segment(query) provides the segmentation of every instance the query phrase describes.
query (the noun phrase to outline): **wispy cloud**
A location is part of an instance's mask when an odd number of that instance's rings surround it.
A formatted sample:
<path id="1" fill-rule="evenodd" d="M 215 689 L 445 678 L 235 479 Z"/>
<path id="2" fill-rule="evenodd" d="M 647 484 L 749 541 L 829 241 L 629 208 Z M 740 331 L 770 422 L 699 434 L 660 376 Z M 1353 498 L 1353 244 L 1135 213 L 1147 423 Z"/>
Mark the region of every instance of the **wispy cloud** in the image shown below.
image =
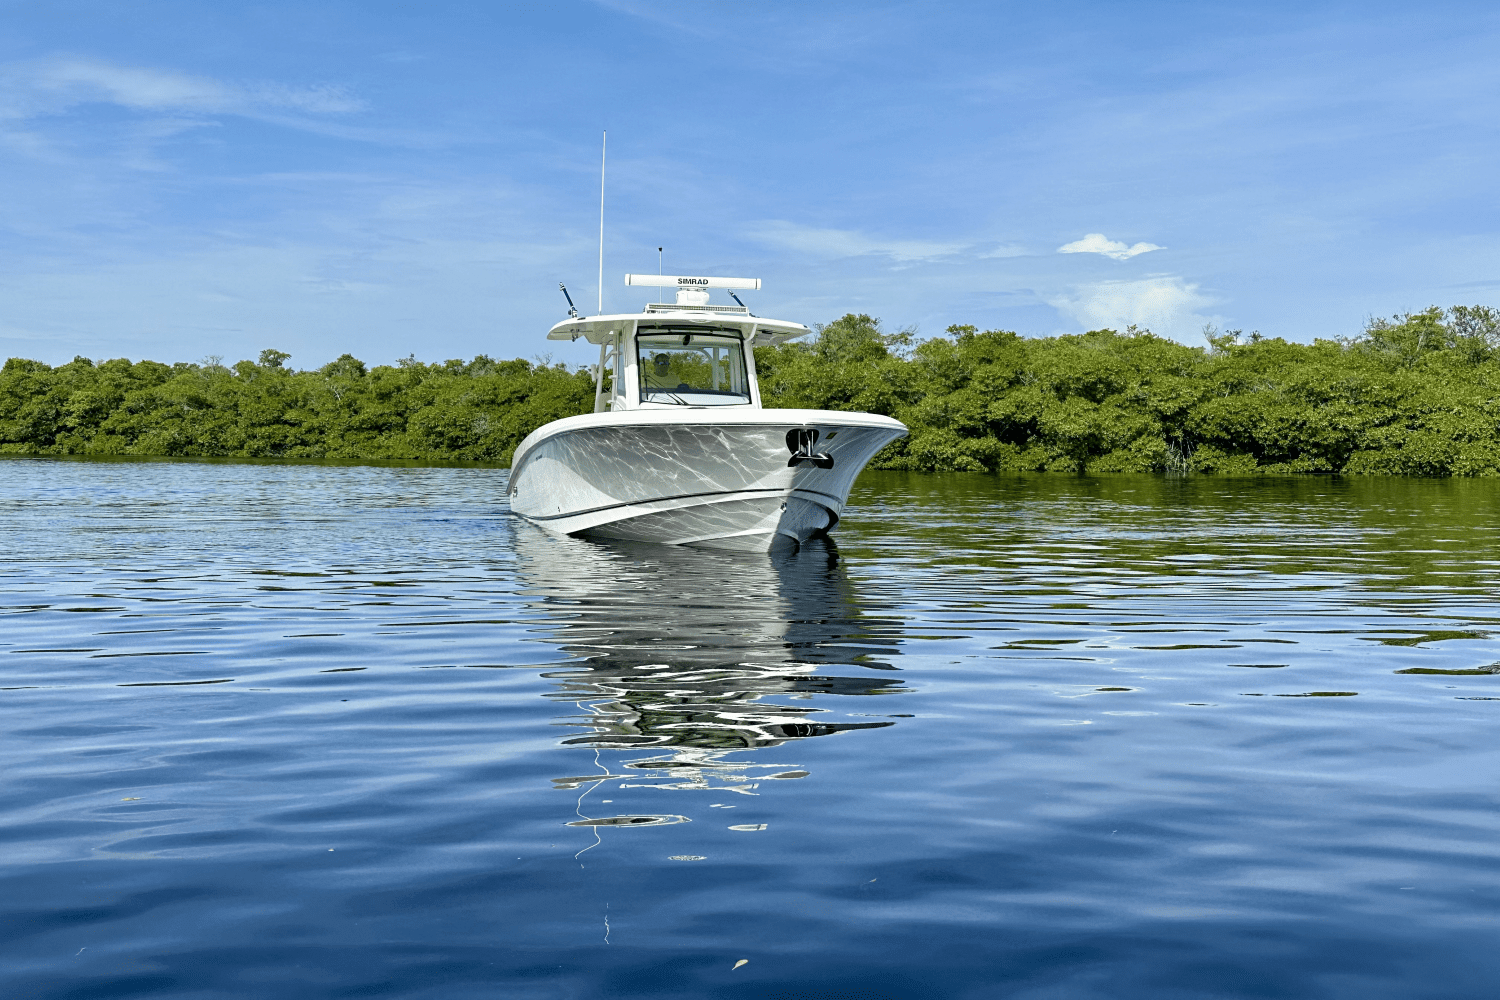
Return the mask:
<path id="1" fill-rule="evenodd" d="M 256 115 L 268 112 L 292 112 L 306 114 L 339 114 L 361 110 L 365 105 L 341 87 L 329 84 L 294 86 L 273 82 L 232 82 L 156 68 L 124 65 L 91 59 L 63 57 L 0 66 L 0 118 L 21 119 L 60 113 L 82 104 L 101 103 L 146 112 Z"/>
<path id="2" fill-rule="evenodd" d="M 705 25 L 703 11 L 680 4 L 674 6 L 654 0 L 592 0 L 596 5 L 610 11 L 647 20 L 658 25 L 693 35 L 706 36 L 710 34 Z"/>
<path id="3" fill-rule="evenodd" d="M 900 262 L 914 262 L 952 256 L 970 247 L 967 243 L 890 239 L 850 230 L 810 227 L 786 221 L 774 220 L 751 226 L 746 235 L 757 241 L 801 253 L 827 258 L 843 258 L 872 255 L 885 256 Z"/>
<path id="4" fill-rule="evenodd" d="M 995 259 L 1028 256 L 1030 252 L 1025 248 L 1016 244 L 1001 244 L 977 254 L 978 259 Z"/>
<path id="5" fill-rule="evenodd" d="M 1166 248 L 1152 243 L 1138 242 L 1130 246 L 1123 242 L 1111 240 L 1101 233 L 1090 233 L 1080 239 L 1057 248 L 1057 253 L 1096 253 L 1119 260 L 1124 260 L 1137 255 Z"/>
<path id="6" fill-rule="evenodd" d="M 1132 324 L 1180 340 L 1190 340 L 1212 317 L 1198 313 L 1217 301 L 1199 292 L 1199 286 L 1174 275 L 1157 275 L 1145 279 L 1129 281 L 1108 281 L 1078 287 L 1067 293 L 1047 298 L 1050 305 L 1089 329 L 1112 328 L 1121 329 Z"/>
<path id="7" fill-rule="evenodd" d="M 327 83 L 297 85 L 275 81 L 234 81 L 157 68 L 128 65 L 87 58 L 57 57 L 0 65 L 0 142 L 36 159 L 59 159 L 70 142 L 49 132 L 49 124 L 90 105 L 108 105 L 131 112 L 132 123 L 112 126 L 107 135 L 134 145 L 118 157 L 126 166 L 154 168 L 151 156 L 136 149 L 153 129 L 164 130 L 164 136 L 233 116 L 275 126 L 354 141 L 422 148 L 445 145 L 451 138 L 429 130 L 368 125 L 347 116 L 367 109 L 366 103 L 343 86 Z"/>

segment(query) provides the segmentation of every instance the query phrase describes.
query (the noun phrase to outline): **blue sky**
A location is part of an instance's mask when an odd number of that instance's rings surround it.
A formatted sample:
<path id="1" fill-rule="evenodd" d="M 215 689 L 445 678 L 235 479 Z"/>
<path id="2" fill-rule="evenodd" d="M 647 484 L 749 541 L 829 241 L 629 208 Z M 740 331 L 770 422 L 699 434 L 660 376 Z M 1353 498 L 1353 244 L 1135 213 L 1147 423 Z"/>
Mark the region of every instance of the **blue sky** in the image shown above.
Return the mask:
<path id="1" fill-rule="evenodd" d="M 609 129 L 605 309 L 634 311 L 648 296 L 621 284 L 626 270 L 654 271 L 662 244 L 667 272 L 758 276 L 766 285 L 748 301 L 758 313 L 813 323 L 856 310 L 933 337 L 955 322 L 1041 335 L 1133 323 L 1192 344 L 1206 322 L 1300 340 L 1357 333 L 1366 317 L 1442 304 L 1500 304 L 1500 5 L 1089 3 L 639 3 L 621 0 L 535 4 L 371 3 L 0 2 L 0 354 L 60 362 L 75 356 L 234 361 L 273 346 L 312 367 L 347 351 L 365 359 L 541 356 L 583 364 L 587 351 L 542 340 L 564 311 L 558 280 L 591 312 L 596 298 L 599 131 Z"/>

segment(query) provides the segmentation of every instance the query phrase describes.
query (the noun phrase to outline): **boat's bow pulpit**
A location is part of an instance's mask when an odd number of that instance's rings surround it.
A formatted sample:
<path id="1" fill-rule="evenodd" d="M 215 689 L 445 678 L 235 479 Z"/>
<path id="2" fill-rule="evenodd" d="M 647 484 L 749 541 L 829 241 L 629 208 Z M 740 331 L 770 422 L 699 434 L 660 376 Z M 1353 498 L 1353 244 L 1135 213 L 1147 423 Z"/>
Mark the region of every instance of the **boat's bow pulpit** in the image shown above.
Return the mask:
<path id="1" fill-rule="evenodd" d="M 548 339 L 575 341 L 581 337 L 601 348 L 595 375 L 595 412 L 646 409 L 733 407 L 760 409 L 761 401 L 755 374 L 753 347 L 780 343 L 810 333 L 809 328 L 799 323 L 755 317 L 733 291 L 760 289 L 760 279 L 626 274 L 625 285 L 676 289 L 676 302 L 647 304 L 641 313 L 572 317 L 552 327 Z M 728 289 L 736 305 L 710 305 L 710 288 Z"/>

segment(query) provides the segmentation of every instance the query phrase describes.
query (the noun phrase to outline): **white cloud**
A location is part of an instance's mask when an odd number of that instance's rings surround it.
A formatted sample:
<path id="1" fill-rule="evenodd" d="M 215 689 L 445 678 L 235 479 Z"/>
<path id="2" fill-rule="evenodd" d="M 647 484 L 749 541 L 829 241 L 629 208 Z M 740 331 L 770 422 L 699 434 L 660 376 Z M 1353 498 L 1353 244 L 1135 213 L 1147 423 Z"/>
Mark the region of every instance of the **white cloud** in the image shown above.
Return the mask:
<path id="1" fill-rule="evenodd" d="M 966 249 L 969 244 L 914 240 L 892 240 L 849 230 L 814 228 L 786 221 L 774 220 L 750 226 L 747 236 L 760 242 L 811 255 L 829 258 L 844 258 L 869 255 L 883 255 L 902 262 L 924 261 L 956 254 Z"/>
<path id="2" fill-rule="evenodd" d="M 234 83 L 167 70 L 123 65 L 82 58 L 56 58 L 0 66 L 0 118 L 21 119 L 61 112 L 80 104 L 105 103 L 140 111 L 251 114 L 277 110 L 316 114 L 345 113 L 361 109 L 364 104 L 339 87 L 325 84 L 297 87 L 276 83 Z"/>
<path id="3" fill-rule="evenodd" d="M 1076 288 L 1071 292 L 1047 298 L 1048 304 L 1088 329 L 1122 329 L 1132 324 L 1175 339 L 1187 341 L 1197 336 L 1203 325 L 1214 319 L 1197 311 L 1214 304 L 1215 300 L 1199 292 L 1199 286 L 1174 275 L 1160 275 L 1134 281 L 1107 281 Z"/>
<path id="4" fill-rule="evenodd" d="M 1064 245 L 1058 248 L 1057 253 L 1096 253 L 1119 260 L 1124 260 L 1137 255 L 1166 248 L 1151 243 L 1139 242 L 1128 246 L 1124 242 L 1110 240 L 1100 233 L 1091 233 L 1078 240 Z"/>
<path id="5" fill-rule="evenodd" d="M 1001 244 L 987 251 L 978 254 L 978 259 L 998 259 L 1025 256 L 1029 254 L 1025 248 L 1015 244 Z"/>

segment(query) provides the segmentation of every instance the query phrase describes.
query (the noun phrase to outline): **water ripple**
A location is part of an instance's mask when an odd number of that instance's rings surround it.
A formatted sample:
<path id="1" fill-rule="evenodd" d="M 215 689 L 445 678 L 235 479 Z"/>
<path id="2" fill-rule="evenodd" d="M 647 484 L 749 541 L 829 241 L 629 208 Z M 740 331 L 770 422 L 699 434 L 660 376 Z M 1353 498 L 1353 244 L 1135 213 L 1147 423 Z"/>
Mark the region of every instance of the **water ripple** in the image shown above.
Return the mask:
<path id="1" fill-rule="evenodd" d="M 1434 997 L 1485 995 L 1500 971 L 1491 943 L 1500 899 L 1495 772 L 1500 680 L 1496 483 L 1454 481 L 865 475 L 838 536 L 791 556 L 762 557 L 554 539 L 507 514 L 504 470 L 227 463 L 1 460 L 0 569 L 0 750 L 0 910 L 10 931 L 0 951 L 7 996 L 433 996 Z"/>

